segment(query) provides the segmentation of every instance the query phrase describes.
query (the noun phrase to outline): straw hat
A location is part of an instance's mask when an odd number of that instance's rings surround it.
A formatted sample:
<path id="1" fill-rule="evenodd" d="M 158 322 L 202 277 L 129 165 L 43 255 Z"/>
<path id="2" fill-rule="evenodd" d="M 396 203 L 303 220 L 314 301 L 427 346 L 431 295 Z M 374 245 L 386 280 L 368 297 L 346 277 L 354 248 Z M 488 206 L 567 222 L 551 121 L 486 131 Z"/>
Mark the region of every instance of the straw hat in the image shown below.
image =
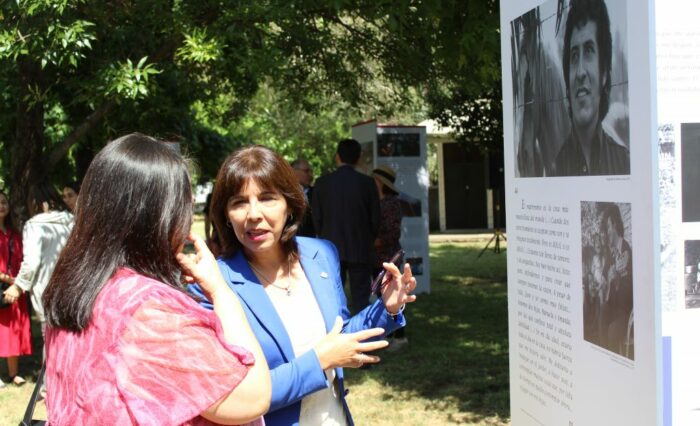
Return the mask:
<path id="1" fill-rule="evenodd" d="M 394 183 L 396 179 L 396 172 L 390 167 L 386 165 L 381 165 L 373 170 L 372 173 L 373 177 L 375 177 L 387 187 L 395 192 L 399 193 L 399 190 L 395 187 Z"/>

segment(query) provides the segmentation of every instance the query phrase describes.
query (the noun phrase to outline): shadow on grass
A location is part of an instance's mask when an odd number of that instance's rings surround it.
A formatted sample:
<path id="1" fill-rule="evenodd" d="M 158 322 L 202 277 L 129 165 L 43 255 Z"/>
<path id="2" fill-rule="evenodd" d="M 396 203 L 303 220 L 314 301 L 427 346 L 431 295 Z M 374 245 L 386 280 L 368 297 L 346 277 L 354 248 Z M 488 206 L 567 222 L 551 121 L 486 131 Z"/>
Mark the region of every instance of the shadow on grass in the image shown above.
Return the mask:
<path id="1" fill-rule="evenodd" d="M 369 370 L 346 369 L 347 384 L 351 390 L 371 378 L 387 388 L 379 398 L 384 401 L 415 394 L 424 405 L 424 409 L 433 411 L 458 412 L 447 414 L 450 423 L 464 423 L 465 418 L 472 424 L 504 424 L 493 421 L 494 416 L 506 421 L 509 417 L 508 345 L 507 312 L 506 253 L 496 254 L 490 249 L 477 259 L 486 243 L 481 243 L 431 244 L 431 295 L 419 295 L 419 300 L 405 311 L 409 325 L 406 334 L 410 342 L 395 352 L 381 351 L 382 362 Z M 33 317 L 32 324 L 33 356 L 20 358 L 20 372 L 33 384 L 41 366 L 41 334 L 39 324 Z M 13 402 L 25 407 L 29 397 Z"/>
<path id="2" fill-rule="evenodd" d="M 394 353 L 386 351 L 380 354 L 382 362 L 370 370 L 347 370 L 348 385 L 360 384 L 370 377 L 395 390 L 406 391 L 429 400 L 434 406 L 427 409 L 438 409 L 448 402 L 474 421 L 496 417 L 506 420 L 509 416 L 508 346 L 507 309 L 506 262 L 505 253 L 497 254 L 490 250 L 477 258 L 484 245 L 476 244 L 432 244 L 431 249 L 431 295 L 420 295 L 418 301 L 406 310 L 408 325 L 406 333 L 410 343 Z M 396 397 L 388 391 L 381 398 L 388 399 Z"/>

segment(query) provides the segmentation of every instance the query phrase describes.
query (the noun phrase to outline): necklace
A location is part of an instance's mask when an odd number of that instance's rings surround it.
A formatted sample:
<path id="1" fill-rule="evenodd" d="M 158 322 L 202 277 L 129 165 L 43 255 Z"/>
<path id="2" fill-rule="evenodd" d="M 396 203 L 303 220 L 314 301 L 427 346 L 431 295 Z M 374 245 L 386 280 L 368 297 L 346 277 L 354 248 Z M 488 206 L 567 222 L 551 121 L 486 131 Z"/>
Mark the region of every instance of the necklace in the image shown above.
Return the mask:
<path id="1" fill-rule="evenodd" d="M 286 291 L 286 296 L 291 296 L 291 287 L 292 283 L 291 276 L 291 263 L 292 262 L 288 261 L 287 282 L 287 286 L 282 286 L 275 283 L 274 280 L 270 280 L 264 275 L 254 266 L 252 262 L 249 261 L 248 263 L 255 273 L 261 278 L 268 284 L 279 289 Z"/>

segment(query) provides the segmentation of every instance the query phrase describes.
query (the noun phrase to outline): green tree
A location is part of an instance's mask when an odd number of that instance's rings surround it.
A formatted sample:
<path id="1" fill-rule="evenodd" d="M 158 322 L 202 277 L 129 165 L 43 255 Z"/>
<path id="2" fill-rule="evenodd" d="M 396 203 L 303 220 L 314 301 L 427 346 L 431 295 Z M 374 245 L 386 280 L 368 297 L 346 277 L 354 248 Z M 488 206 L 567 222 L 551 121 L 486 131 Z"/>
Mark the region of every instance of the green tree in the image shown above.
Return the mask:
<path id="1" fill-rule="evenodd" d="M 418 33 L 431 33 L 430 45 L 432 49 L 431 61 L 432 65 L 425 92 L 430 117 L 435 119 L 441 124 L 455 129 L 457 139 L 471 149 L 486 151 L 502 151 L 502 103 L 500 51 L 500 31 L 499 2 L 494 0 L 467 0 L 469 1 L 423 2 L 425 18 L 420 22 L 430 22 L 430 28 L 422 28 Z"/>
<path id="2" fill-rule="evenodd" d="M 309 161 L 317 176 L 335 169 L 334 158 L 338 140 L 352 136 L 350 125 L 369 119 L 380 117 L 390 117 L 394 121 L 401 123 L 414 123 L 425 118 L 425 105 L 417 94 L 408 92 L 404 96 L 412 97 L 411 102 L 405 105 L 382 101 L 382 110 L 373 109 L 371 104 L 355 108 L 338 96 L 317 96 L 311 92 L 303 102 L 307 105 L 303 110 L 283 92 L 276 89 L 265 83 L 252 100 L 247 113 L 241 120 L 230 126 L 227 133 L 237 140 L 247 143 L 260 143 L 274 149 L 290 161 L 303 156 Z M 392 92 L 390 85 L 383 85 L 384 94 L 381 87 L 374 92 L 377 97 L 390 97 Z"/>
<path id="3" fill-rule="evenodd" d="M 180 141 L 202 164 L 202 175 L 209 175 L 226 152 L 253 137 L 266 139 L 290 157 L 302 139 L 301 154 L 324 156 L 325 139 L 337 137 L 341 132 L 331 126 L 320 126 L 322 121 L 338 124 L 344 117 L 366 116 L 370 105 L 376 117 L 393 116 L 398 109 L 416 110 L 416 92 L 430 100 L 435 115 L 453 116 L 450 100 L 479 100 L 498 78 L 497 4 L 496 0 L 398 1 L 305 0 L 254 2 L 227 0 L 125 0 L 114 2 L 91 0 L 19 0 L 0 3 L 0 88 L 0 133 L 2 177 L 9 184 L 13 204 L 21 217 L 28 187 L 42 180 L 72 174 L 74 166 L 80 175 L 95 151 L 110 139 L 125 132 L 137 130 Z M 327 128 L 323 143 L 314 141 L 312 134 L 291 135 L 290 123 L 295 112 L 308 115 L 301 121 L 314 128 Z M 266 115 L 250 102 L 265 102 L 267 89 L 284 102 Z"/>

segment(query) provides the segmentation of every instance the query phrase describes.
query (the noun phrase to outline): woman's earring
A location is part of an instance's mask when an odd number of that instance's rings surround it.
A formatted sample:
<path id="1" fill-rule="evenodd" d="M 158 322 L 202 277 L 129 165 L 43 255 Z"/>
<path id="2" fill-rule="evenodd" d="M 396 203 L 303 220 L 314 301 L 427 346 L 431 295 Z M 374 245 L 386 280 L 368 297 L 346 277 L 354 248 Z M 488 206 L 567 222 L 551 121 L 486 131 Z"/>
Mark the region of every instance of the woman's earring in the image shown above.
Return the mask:
<path id="1" fill-rule="evenodd" d="M 228 228 L 232 228 L 232 224 L 231 224 L 230 220 L 228 220 L 226 221 L 226 225 Z"/>

